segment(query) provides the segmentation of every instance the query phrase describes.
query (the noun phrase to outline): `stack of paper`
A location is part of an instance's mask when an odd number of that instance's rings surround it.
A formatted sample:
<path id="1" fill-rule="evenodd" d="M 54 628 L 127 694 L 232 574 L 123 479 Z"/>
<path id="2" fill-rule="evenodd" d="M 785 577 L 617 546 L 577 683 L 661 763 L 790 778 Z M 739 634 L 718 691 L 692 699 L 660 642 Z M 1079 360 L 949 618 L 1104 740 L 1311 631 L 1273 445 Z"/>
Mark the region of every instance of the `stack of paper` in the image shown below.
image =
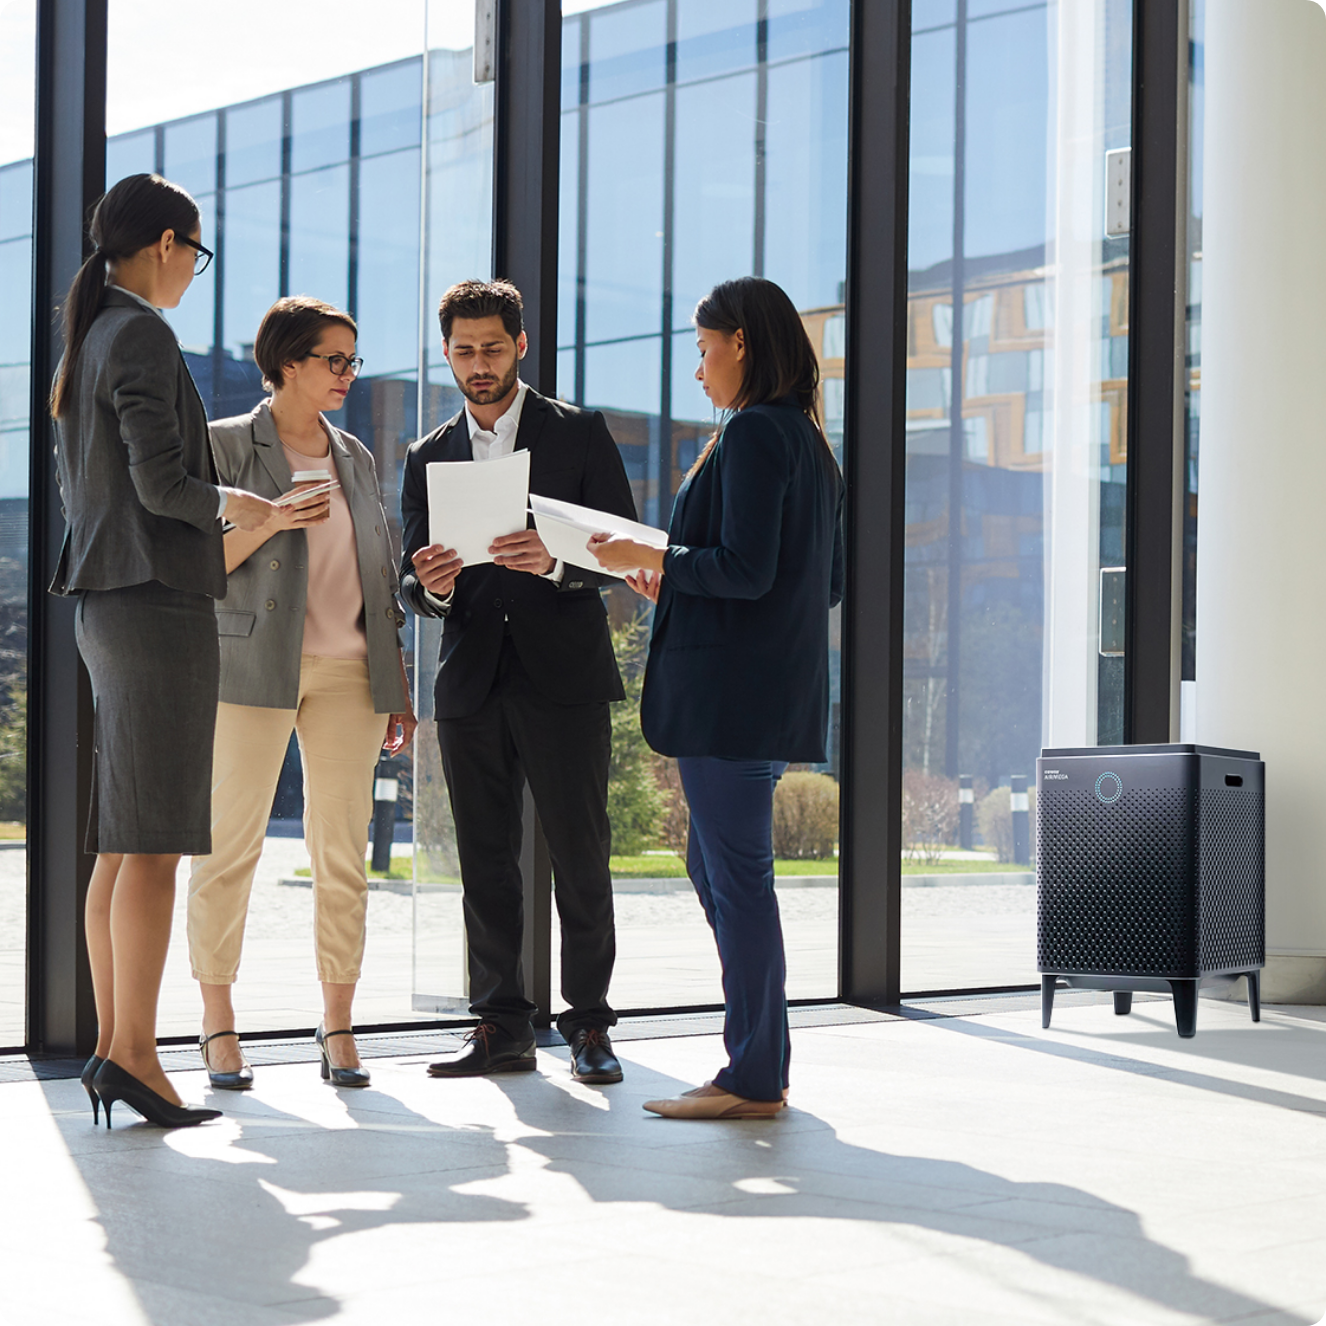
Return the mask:
<path id="1" fill-rule="evenodd" d="M 528 526 L 526 518 L 530 455 L 529 450 L 516 450 L 507 456 L 478 462 L 436 462 L 426 465 L 430 536 L 430 542 L 454 550 L 467 566 L 493 562 L 489 548 L 495 538 L 524 531 Z"/>
<path id="2" fill-rule="evenodd" d="M 631 571 L 605 572 L 587 546 L 591 535 L 604 533 L 660 549 L 668 546 L 667 532 L 626 518 L 563 501 L 530 494 L 529 501 L 539 535 L 551 556 L 567 563 L 622 577 Z"/>

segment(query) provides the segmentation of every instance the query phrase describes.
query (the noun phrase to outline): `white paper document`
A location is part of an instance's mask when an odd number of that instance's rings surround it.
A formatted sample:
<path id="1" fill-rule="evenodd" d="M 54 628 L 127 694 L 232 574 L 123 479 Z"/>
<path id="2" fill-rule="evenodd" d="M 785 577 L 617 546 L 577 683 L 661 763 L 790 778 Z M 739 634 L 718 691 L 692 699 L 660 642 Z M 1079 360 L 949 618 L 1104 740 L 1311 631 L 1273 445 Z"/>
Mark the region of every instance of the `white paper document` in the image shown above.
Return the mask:
<path id="1" fill-rule="evenodd" d="M 507 456 L 483 461 L 429 463 L 426 467 L 430 542 L 456 551 L 467 567 L 494 561 L 488 549 L 495 538 L 526 530 L 530 451 L 518 449 Z"/>
<path id="2" fill-rule="evenodd" d="M 600 571 L 623 578 L 629 572 L 608 572 L 599 565 L 594 555 L 586 546 L 591 535 L 605 533 L 629 539 L 659 549 L 667 548 L 667 535 L 665 531 L 605 512 L 530 493 L 529 501 L 538 532 L 550 555 L 569 564 Z"/>

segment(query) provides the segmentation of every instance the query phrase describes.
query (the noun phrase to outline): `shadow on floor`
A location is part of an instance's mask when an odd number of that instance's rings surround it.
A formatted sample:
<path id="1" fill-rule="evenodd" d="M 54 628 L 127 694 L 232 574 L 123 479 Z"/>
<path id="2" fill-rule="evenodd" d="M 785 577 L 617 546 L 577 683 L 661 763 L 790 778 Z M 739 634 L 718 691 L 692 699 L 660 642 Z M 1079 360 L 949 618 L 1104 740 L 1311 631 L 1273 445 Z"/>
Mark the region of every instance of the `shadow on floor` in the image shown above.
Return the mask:
<path id="1" fill-rule="evenodd" d="M 1263 1022 L 1242 1027 L 1220 1027 L 1202 1031 L 1200 1010 L 1197 1036 L 1186 1041 L 1176 1035 L 1169 1003 L 1146 1004 L 1120 1019 L 1108 1035 L 1093 1035 L 1052 1027 L 1058 1033 L 1078 1036 L 1077 1044 L 1012 1030 L 976 1020 L 951 1019 L 929 1024 L 941 1030 L 984 1040 L 999 1040 L 1022 1050 L 1140 1076 L 1165 1079 L 1191 1088 L 1296 1111 L 1326 1115 L 1326 1098 L 1226 1078 L 1209 1071 L 1212 1060 L 1326 1082 L 1326 1054 L 1304 1055 L 1301 1034 L 1308 1023 L 1318 1023 L 1326 1050 L 1326 1025 L 1315 1018 L 1293 1019 L 1291 1024 L 1276 1025 L 1282 1010 L 1263 1010 Z M 1120 1054 L 1121 1047 L 1163 1048 L 1201 1063 L 1203 1067 L 1190 1069 Z"/>
<path id="2" fill-rule="evenodd" d="M 280 1322 L 324 1320 L 340 1313 L 340 1300 L 297 1281 L 319 1243 L 342 1235 L 412 1224 L 510 1222 L 528 1216 L 525 1205 L 496 1197 L 458 1193 L 454 1188 L 508 1173 L 508 1151 L 489 1129 L 450 1129 L 407 1108 L 397 1099 L 373 1087 L 335 1094 L 348 1120 L 332 1128 L 231 1093 L 210 1092 L 206 1103 L 225 1110 L 223 1121 L 169 1133 L 141 1122 L 126 1106 L 116 1109 L 114 1129 L 90 1135 L 90 1117 L 66 1114 L 55 1116 L 97 1210 L 116 1269 L 133 1285 L 147 1319 L 159 1326 L 214 1319 L 219 1303 L 239 1309 L 236 1320 L 269 1321 L 262 1309 L 280 1309 Z M 198 1144 L 210 1150 L 216 1129 L 232 1130 L 224 1156 L 188 1154 Z"/>
<path id="3" fill-rule="evenodd" d="M 735 1123 L 646 1120 L 641 1125 L 666 1139 L 676 1130 L 675 1144 L 640 1148 L 618 1161 L 607 1149 L 618 1132 L 601 1127 L 602 1112 L 593 1105 L 576 1103 L 577 1120 L 568 1120 L 566 1101 L 509 1091 L 520 1121 L 532 1132 L 520 1144 L 548 1157 L 551 1172 L 570 1174 L 596 1202 L 653 1202 L 681 1212 L 749 1218 L 826 1217 L 923 1229 L 1013 1248 L 1045 1266 L 1087 1277 L 1174 1310 L 1225 1322 L 1269 1313 L 1287 1325 L 1307 1320 L 1193 1274 L 1186 1256 L 1148 1237 L 1137 1213 L 1069 1185 L 1013 1181 L 961 1162 L 878 1151 L 840 1141 L 832 1128 L 800 1110 L 789 1110 L 777 1120 Z M 685 1189 L 675 1201 L 659 1179 L 664 1175 L 724 1183 L 730 1193 L 705 1201 Z M 657 1074 L 657 1095 L 672 1095 L 691 1086 Z M 635 1101 L 616 1102 L 607 1091 L 613 1113 L 638 1109 Z M 1125 1254 L 1100 1247 L 1105 1240 L 1127 1240 Z M 824 1253 L 832 1257 L 831 1235 L 826 1235 Z"/>
<path id="4" fill-rule="evenodd" d="M 374 1255 L 354 1242 L 337 1251 L 336 1285 L 312 1285 L 307 1269 L 319 1245 L 347 1234 L 425 1224 L 446 1224 L 446 1258 L 419 1268 L 421 1283 L 472 1266 L 504 1266 L 512 1244 L 494 1226 L 531 1217 L 530 1204 L 458 1189 L 510 1175 L 516 1147 L 546 1159 L 546 1173 L 565 1175 L 609 1218 L 621 1204 L 651 1204 L 676 1213 L 777 1221 L 797 1216 L 921 1230 L 1017 1251 L 1030 1260 L 1146 1299 L 1170 1310 L 1220 1321 L 1262 1315 L 1289 1324 L 1306 1320 L 1193 1274 L 1187 1257 L 1147 1237 L 1137 1213 L 1066 1184 L 1016 1182 L 961 1162 L 879 1151 L 843 1142 L 818 1118 L 796 1109 L 773 1121 L 726 1124 L 681 1123 L 640 1116 L 641 1091 L 670 1096 L 687 1085 L 665 1074 L 630 1065 L 630 1090 L 591 1092 L 540 1076 L 490 1079 L 508 1105 L 478 1126 L 441 1125 L 380 1088 L 336 1095 L 332 1112 L 313 1120 L 273 1108 L 261 1099 L 213 1101 L 228 1107 L 226 1146 L 197 1133 L 166 1134 L 139 1124 L 92 1136 L 84 1114 L 55 1116 L 93 1202 L 116 1268 L 134 1286 L 147 1319 L 158 1326 L 212 1318 L 222 1297 L 252 1323 L 326 1320 L 341 1311 L 337 1285 L 356 1284 L 354 1259 Z M 607 1229 L 604 1256 L 686 1257 L 682 1228 L 676 1252 L 657 1242 L 658 1228 L 624 1218 Z M 806 1251 L 821 1274 L 842 1255 L 829 1225 Z"/>

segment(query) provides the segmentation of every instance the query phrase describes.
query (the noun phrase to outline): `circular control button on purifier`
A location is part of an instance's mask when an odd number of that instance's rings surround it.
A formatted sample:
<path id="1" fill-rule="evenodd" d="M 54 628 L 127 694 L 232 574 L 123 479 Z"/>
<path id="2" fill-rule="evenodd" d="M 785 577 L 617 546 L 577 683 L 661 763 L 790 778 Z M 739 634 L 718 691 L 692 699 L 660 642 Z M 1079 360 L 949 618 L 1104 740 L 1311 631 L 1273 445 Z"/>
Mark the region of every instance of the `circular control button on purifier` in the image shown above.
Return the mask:
<path id="1" fill-rule="evenodd" d="M 1121 780 L 1118 775 L 1112 772 L 1107 772 L 1100 775 L 1096 781 L 1095 790 L 1098 799 L 1107 804 L 1114 804 L 1122 796 L 1123 786 Z"/>

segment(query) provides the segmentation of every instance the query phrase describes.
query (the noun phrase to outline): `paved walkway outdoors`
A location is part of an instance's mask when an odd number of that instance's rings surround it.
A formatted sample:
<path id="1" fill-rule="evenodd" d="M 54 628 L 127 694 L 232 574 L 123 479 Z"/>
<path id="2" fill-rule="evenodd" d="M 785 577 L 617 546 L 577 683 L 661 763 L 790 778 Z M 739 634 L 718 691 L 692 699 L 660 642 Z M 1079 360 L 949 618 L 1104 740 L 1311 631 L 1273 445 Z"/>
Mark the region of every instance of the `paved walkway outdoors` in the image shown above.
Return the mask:
<path id="1" fill-rule="evenodd" d="M 1029 884 L 982 884 L 975 874 L 965 884 L 903 888 L 903 989 L 922 991 L 1035 982 L 1035 889 Z M 417 903 L 405 886 L 371 891 L 364 971 L 356 1003 L 356 1021 L 365 1025 L 453 1015 L 465 1008 L 459 889 L 446 888 L 421 894 Z M 242 1027 L 267 1030 L 314 1026 L 320 1013 L 312 948 L 312 889 L 279 883 L 309 864 L 302 839 L 270 837 L 266 841 L 253 892 L 236 1005 Z M 685 880 L 668 881 L 653 892 L 641 891 L 641 881 L 624 881 L 616 899 L 619 953 L 612 995 L 618 1008 L 657 1008 L 722 1002 L 712 936 Z M 792 999 L 829 999 L 837 995 L 838 897 L 836 887 L 780 887 Z M 25 852 L 0 850 L 0 1046 L 23 1043 Z M 189 863 L 181 863 L 174 934 L 162 993 L 160 1035 L 196 1035 L 202 1005 L 188 965 L 183 925 Z M 410 847 L 397 843 L 396 870 L 408 873 Z M 555 933 L 553 985 L 558 988 Z"/>
<path id="2" fill-rule="evenodd" d="M 288 1324 L 583 1323 L 590 1314 L 643 1326 L 698 1322 L 790 1326 L 1190 1326 L 1194 1323 L 1307 1326 L 1326 1312 L 1326 1027 L 1321 1010 L 1270 1009 L 1256 1027 L 1241 1006 L 1202 1001 L 1196 1040 L 1179 1041 L 1166 999 L 1116 1019 L 1109 1004 L 1063 1008 L 1046 1034 L 1035 1011 L 794 1030 L 792 1108 L 774 1121 L 720 1124 L 661 1121 L 639 1106 L 713 1074 L 722 1051 L 716 1036 L 621 1042 L 627 1080 L 598 1090 L 571 1083 L 564 1049 L 540 1051 L 538 1074 L 444 1082 L 426 1078 L 422 1054 L 372 1060 L 373 1087 L 346 1093 L 321 1086 L 314 1063 L 261 1066 L 251 1095 L 212 1094 L 225 1119 L 198 1129 L 163 1134 L 117 1106 L 114 1130 L 96 1129 L 77 1080 L 0 1084 L 8 1200 L 0 1210 L 4 1320 L 20 1326 L 187 1326 Z M 201 1071 L 175 1077 L 187 1100 L 207 1095 Z"/>

